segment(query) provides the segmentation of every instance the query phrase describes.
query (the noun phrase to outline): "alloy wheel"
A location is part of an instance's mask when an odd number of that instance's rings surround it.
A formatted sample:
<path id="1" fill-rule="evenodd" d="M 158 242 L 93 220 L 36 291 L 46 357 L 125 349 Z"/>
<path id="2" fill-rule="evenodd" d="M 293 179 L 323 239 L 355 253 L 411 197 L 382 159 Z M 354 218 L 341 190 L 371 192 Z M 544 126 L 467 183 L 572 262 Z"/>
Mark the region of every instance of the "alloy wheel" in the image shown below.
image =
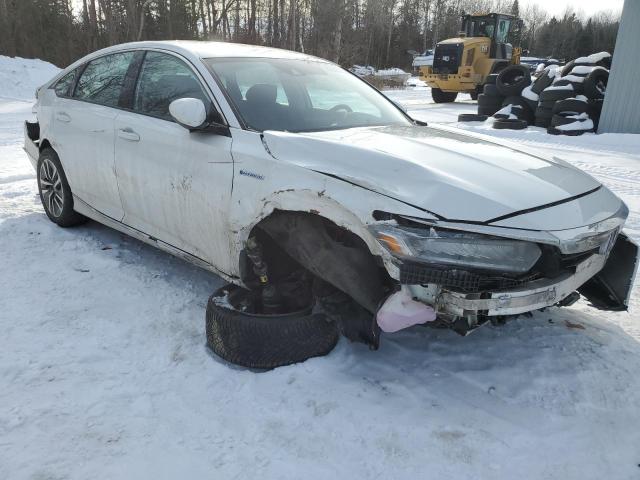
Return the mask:
<path id="1" fill-rule="evenodd" d="M 63 188 L 59 172 L 54 163 L 50 159 L 46 158 L 41 163 L 39 179 L 43 203 L 45 207 L 51 215 L 57 218 L 62 214 L 64 203 L 64 197 Z"/>

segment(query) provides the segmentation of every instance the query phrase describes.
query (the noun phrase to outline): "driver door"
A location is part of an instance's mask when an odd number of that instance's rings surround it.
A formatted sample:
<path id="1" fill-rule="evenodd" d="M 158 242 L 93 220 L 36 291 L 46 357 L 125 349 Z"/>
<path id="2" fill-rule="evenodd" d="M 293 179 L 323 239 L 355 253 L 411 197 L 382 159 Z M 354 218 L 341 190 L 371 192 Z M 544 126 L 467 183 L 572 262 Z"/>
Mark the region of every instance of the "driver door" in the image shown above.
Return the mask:
<path id="1" fill-rule="evenodd" d="M 138 78 L 131 112 L 122 112 L 115 121 L 115 152 L 119 186 L 124 212 L 124 223 L 153 237 L 162 242 L 203 260 L 223 272 L 233 271 L 229 254 L 228 210 L 232 186 L 233 162 L 231 155 L 231 138 L 209 132 L 191 132 L 174 121 L 169 113 L 169 103 L 180 98 L 199 98 L 209 106 L 213 103 L 198 74 L 184 61 L 176 55 L 163 52 L 147 51 Z"/>

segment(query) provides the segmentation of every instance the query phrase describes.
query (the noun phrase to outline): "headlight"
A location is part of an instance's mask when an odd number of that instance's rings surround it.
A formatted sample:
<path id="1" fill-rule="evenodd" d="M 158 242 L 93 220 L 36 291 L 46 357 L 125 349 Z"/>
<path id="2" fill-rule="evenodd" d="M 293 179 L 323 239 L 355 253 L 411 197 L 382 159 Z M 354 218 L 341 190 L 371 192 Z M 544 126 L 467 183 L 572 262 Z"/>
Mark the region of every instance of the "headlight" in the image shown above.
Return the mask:
<path id="1" fill-rule="evenodd" d="M 437 266 L 449 266 L 459 268 L 515 273 L 524 273 L 529 271 L 541 256 L 541 249 L 534 243 L 470 233 L 458 232 L 428 228 L 423 229 L 397 226 L 392 224 L 376 224 L 369 227 L 379 242 L 392 254 L 398 258 L 411 260 Z"/>

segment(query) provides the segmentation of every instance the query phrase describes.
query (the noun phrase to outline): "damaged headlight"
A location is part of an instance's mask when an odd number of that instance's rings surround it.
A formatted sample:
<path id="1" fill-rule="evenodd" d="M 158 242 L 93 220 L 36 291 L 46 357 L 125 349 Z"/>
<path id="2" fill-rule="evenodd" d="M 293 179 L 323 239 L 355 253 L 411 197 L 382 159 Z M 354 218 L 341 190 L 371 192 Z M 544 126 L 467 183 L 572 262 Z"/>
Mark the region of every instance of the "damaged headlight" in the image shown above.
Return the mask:
<path id="1" fill-rule="evenodd" d="M 529 271 L 541 256 L 541 249 L 534 243 L 470 233 L 442 230 L 434 228 L 413 228 L 384 223 L 371 225 L 370 229 L 377 239 L 390 253 L 399 258 L 435 265 L 469 269 L 514 273 L 524 273 Z"/>

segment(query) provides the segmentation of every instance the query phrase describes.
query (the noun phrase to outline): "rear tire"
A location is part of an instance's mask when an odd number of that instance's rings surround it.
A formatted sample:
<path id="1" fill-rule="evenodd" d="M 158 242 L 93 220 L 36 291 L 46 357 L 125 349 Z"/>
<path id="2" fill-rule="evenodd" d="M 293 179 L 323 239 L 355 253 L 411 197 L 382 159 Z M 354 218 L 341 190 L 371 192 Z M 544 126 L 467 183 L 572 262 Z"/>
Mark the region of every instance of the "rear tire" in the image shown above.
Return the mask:
<path id="1" fill-rule="evenodd" d="M 54 149 L 46 148 L 40 154 L 37 164 L 37 171 L 36 171 L 39 194 L 45 212 L 48 218 L 53 222 L 62 227 L 72 227 L 86 222 L 87 218 L 73 210 L 73 196 L 65 174 L 58 156 Z"/>
<path id="2" fill-rule="evenodd" d="M 432 93 L 432 97 L 435 103 L 449 103 L 454 102 L 457 97 L 458 92 L 445 92 L 438 88 L 432 88 L 431 93 Z"/>
<path id="3" fill-rule="evenodd" d="M 216 291 L 209 299 L 206 312 L 206 330 L 207 344 L 213 352 L 228 362 L 249 368 L 270 369 L 304 361 L 312 357 L 326 355 L 334 348 L 339 338 L 339 332 L 335 323 L 329 322 L 325 314 L 311 314 L 311 308 L 296 312 L 275 315 L 248 313 L 234 307 L 252 292 L 233 285 L 228 285 Z"/>

